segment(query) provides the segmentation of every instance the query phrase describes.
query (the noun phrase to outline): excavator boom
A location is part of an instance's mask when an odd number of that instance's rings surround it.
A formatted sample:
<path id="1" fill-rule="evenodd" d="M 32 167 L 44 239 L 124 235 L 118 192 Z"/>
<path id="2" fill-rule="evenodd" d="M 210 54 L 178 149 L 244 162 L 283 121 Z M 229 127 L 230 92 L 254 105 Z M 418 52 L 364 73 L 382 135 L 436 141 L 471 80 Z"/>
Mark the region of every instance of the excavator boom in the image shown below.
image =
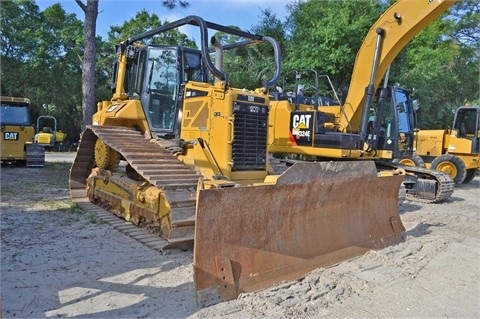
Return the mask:
<path id="1" fill-rule="evenodd" d="M 344 130 L 349 126 L 354 127 L 360 126 L 366 87 L 370 82 L 374 88 L 378 88 L 388 69 L 398 54 L 415 36 L 459 0 L 442 0 L 426 1 L 399 0 L 389 7 L 371 27 L 358 52 L 353 69 L 348 91 L 343 108 L 344 114 L 341 125 Z M 377 38 L 381 37 L 381 48 L 377 50 L 376 44 Z"/>

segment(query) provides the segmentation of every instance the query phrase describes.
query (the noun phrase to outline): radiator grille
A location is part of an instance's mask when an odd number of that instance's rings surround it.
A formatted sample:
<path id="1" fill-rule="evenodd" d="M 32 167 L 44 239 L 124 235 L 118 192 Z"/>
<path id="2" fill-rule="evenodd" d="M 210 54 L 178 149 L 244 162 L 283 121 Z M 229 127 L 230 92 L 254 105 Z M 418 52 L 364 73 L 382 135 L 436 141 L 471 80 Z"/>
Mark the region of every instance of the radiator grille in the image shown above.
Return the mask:
<path id="1" fill-rule="evenodd" d="M 259 170 L 266 170 L 268 122 L 268 107 L 264 105 L 253 104 L 241 102 L 235 102 L 233 114 L 234 116 L 234 138 L 232 148 L 232 156 L 233 164 L 232 171 Z"/>

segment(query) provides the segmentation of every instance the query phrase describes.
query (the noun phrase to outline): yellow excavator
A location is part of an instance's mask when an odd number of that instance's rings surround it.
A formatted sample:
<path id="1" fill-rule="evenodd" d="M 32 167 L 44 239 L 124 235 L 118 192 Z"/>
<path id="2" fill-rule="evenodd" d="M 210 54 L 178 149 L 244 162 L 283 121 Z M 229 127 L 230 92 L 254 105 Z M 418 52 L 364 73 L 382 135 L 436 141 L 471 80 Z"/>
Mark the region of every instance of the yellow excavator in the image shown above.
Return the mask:
<path id="1" fill-rule="evenodd" d="M 290 163 L 296 160 L 333 161 L 348 161 L 373 160 L 380 172 L 399 169 L 406 170 L 405 185 L 408 197 L 417 201 L 440 202 L 450 197 L 454 190 L 454 183 L 447 174 L 438 171 L 394 163 L 392 159 L 412 158 L 414 150 L 414 106 L 407 90 L 388 85 L 388 72 L 390 65 L 401 50 L 413 37 L 454 4 L 456 0 L 433 1 L 417 0 L 399 0 L 387 9 L 371 27 L 357 55 L 348 91 L 344 101 L 335 105 L 323 105 L 316 99 L 307 104 L 297 93 L 293 98 L 280 94 L 272 94 L 269 121 L 269 153 L 288 156 Z M 384 85 L 379 87 L 383 78 Z"/>
<path id="2" fill-rule="evenodd" d="M 194 246 L 194 276 L 198 303 L 205 305 L 235 298 L 239 293 L 256 290 L 286 280 L 298 278 L 318 267 L 327 266 L 403 240 L 404 227 L 399 217 L 397 203 L 398 193 L 405 176 L 400 172 L 379 175 L 372 161 L 343 162 L 297 163 L 280 175 L 272 175 L 267 150 L 270 101 L 268 88 L 275 85 L 281 72 L 281 57 L 278 43 L 272 38 L 241 31 L 206 21 L 197 16 L 189 16 L 130 38 L 116 46 L 117 58 L 114 67 L 114 91 L 111 100 L 100 102 L 90 125 L 83 131 L 76 156 L 71 168 L 69 183 L 72 200 L 80 206 L 88 209 L 94 203 L 133 223 L 158 233 L 166 240 L 164 248 Z M 263 87 L 250 90 L 231 87 L 221 61 L 224 51 L 252 45 L 271 46 L 275 69 L 271 78 L 263 83 Z M 183 25 L 198 27 L 201 43 L 199 50 L 174 45 L 144 45 L 139 42 Z M 240 40 L 234 43 L 223 44 L 207 33 L 212 30 L 232 35 Z"/>

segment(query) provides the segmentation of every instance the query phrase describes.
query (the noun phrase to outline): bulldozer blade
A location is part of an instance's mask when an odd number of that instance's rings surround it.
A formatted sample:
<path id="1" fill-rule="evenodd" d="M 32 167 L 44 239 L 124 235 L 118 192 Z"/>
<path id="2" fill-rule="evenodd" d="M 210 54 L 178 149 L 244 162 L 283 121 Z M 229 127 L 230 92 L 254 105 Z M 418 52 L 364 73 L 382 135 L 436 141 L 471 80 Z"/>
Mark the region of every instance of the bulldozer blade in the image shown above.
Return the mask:
<path id="1" fill-rule="evenodd" d="M 259 290 L 283 281 L 301 278 L 314 268 L 330 266 L 365 253 L 369 250 L 382 248 L 403 241 L 404 227 L 399 217 L 397 201 L 400 186 L 404 175 L 378 176 L 374 162 L 363 162 L 320 162 L 295 164 L 279 177 L 275 185 L 250 186 L 199 191 L 196 216 L 194 255 L 194 276 L 198 303 L 203 306 L 234 299 L 241 293 Z"/>

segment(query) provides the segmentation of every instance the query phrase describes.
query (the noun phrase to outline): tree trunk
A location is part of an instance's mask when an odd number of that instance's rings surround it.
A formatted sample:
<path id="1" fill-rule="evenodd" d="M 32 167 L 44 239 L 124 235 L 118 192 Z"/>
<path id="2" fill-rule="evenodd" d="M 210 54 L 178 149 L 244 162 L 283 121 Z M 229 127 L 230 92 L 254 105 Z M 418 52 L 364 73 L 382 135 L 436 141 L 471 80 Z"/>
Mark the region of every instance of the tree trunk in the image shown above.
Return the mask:
<path id="1" fill-rule="evenodd" d="M 83 112 L 82 131 L 89 125 L 92 123 L 92 117 L 96 109 L 96 98 L 95 77 L 96 55 L 96 22 L 98 14 L 98 0 L 87 0 L 87 4 L 86 6 L 79 0 L 76 1 L 85 13 L 84 32 L 84 54 L 82 68 L 82 106 Z"/>

